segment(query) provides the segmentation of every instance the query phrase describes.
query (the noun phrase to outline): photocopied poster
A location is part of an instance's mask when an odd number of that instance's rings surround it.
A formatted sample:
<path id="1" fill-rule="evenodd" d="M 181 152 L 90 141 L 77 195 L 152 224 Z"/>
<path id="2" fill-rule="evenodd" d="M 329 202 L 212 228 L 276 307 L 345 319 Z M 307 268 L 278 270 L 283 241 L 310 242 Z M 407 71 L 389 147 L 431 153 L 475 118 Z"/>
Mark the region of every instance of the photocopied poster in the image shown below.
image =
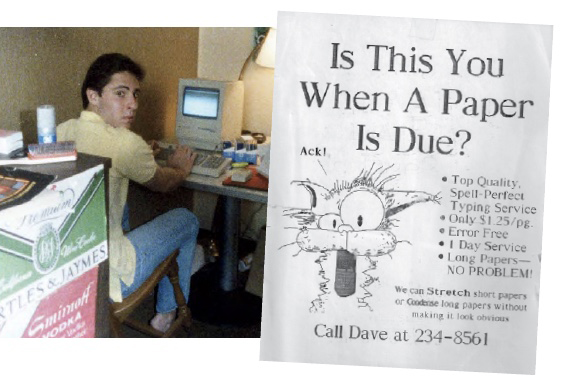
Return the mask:
<path id="1" fill-rule="evenodd" d="M 552 37 L 552 26 L 280 12 L 278 20 L 277 41 L 261 343 L 261 360 L 528 374 L 534 374 L 540 289 L 541 251 Z"/>

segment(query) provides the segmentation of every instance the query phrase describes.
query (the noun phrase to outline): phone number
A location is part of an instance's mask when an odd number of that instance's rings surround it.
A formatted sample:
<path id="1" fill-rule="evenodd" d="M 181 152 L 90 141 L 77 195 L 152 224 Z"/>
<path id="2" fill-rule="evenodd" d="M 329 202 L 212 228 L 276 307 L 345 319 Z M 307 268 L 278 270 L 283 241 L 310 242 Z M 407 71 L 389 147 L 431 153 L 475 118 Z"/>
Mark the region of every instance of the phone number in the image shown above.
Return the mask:
<path id="1" fill-rule="evenodd" d="M 455 344 L 462 345 L 488 346 L 488 333 L 465 331 L 455 331 L 453 335 L 444 335 L 442 330 L 437 331 L 426 329 L 417 329 L 415 330 L 417 337 L 415 342 L 426 343 L 436 342 L 441 343 L 444 341 L 450 341 Z"/>

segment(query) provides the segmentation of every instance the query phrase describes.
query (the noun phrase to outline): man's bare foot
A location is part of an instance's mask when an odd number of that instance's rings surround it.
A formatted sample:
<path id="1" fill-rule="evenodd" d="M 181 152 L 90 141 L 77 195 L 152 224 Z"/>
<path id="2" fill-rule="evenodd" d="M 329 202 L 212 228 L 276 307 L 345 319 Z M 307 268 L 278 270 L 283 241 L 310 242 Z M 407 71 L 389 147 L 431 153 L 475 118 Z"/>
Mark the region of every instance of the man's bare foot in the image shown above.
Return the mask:
<path id="1" fill-rule="evenodd" d="M 154 316 L 150 322 L 150 325 L 155 329 L 163 333 L 165 333 L 169 329 L 176 317 L 176 310 L 166 313 L 158 313 Z"/>

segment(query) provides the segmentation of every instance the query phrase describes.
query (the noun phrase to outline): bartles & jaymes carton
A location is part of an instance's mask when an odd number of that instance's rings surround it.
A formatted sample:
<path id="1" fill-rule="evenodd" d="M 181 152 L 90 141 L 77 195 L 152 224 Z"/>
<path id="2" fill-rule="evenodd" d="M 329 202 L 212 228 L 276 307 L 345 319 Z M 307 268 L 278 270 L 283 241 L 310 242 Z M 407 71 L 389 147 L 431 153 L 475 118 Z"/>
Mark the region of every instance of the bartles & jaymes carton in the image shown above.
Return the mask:
<path id="1" fill-rule="evenodd" d="M 49 184 L 47 188 L 29 202 L 3 210 L 0 215 L 0 337 L 30 337 L 23 334 L 36 308 L 41 308 L 41 301 L 48 298 L 52 302 L 58 291 L 79 278 L 83 280 L 86 273 L 108 258 L 107 228 L 105 210 L 105 191 L 103 166 L 97 166 L 74 176 Z M 81 317 L 74 311 L 64 311 L 64 305 L 84 301 L 86 296 L 88 302 L 95 303 L 96 287 L 88 282 L 97 282 L 97 275 L 81 282 L 84 295 L 58 303 L 62 307 L 57 309 L 56 322 L 65 322 L 65 316 Z M 59 305 L 51 303 L 50 307 L 55 308 Z"/>

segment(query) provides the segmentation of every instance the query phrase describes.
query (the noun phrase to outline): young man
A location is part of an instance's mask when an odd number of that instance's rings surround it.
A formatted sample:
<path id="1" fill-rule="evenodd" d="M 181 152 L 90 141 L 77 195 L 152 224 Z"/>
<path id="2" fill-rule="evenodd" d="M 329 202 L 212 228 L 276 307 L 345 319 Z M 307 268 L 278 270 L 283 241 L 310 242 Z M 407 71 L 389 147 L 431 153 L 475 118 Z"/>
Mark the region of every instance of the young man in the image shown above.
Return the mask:
<path id="1" fill-rule="evenodd" d="M 83 110 L 79 118 L 62 123 L 57 128 L 58 140 L 75 140 L 78 151 L 95 155 L 111 158 L 112 166 L 109 172 L 109 221 L 110 269 L 110 298 L 118 303 L 137 289 L 151 274 L 156 267 L 175 249 L 180 249 L 178 257 L 180 284 L 186 299 L 189 295 L 190 279 L 192 273 L 203 265 L 203 260 L 194 260 L 195 249 L 199 225 L 196 217 L 186 209 L 180 208 L 168 212 L 124 235 L 122 222 L 127 196 L 129 179 L 142 184 L 154 191 L 165 192 L 175 189 L 190 174 L 196 155 L 188 147 L 180 146 L 168 160 L 165 168 L 155 162 L 152 149 L 140 136 L 130 131 L 138 106 L 140 83 L 144 77 L 144 70 L 128 57 L 117 53 L 101 55 L 90 66 L 82 86 Z M 157 293 L 156 316 L 150 321 L 153 327 L 163 332 L 168 329 L 175 318 L 177 305 L 174 297 L 172 285 L 166 276 L 159 284 Z"/>

